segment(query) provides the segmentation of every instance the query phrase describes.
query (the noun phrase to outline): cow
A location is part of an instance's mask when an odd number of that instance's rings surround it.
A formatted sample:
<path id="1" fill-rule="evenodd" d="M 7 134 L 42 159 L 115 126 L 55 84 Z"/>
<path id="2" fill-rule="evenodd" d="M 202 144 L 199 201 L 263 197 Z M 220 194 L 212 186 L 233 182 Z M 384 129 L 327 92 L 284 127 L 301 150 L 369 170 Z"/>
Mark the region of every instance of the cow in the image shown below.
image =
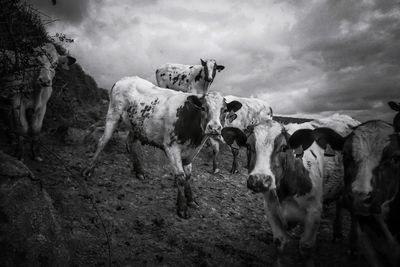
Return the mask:
<path id="1" fill-rule="evenodd" d="M 18 138 L 16 153 L 17 158 L 21 160 L 24 153 L 24 138 L 31 137 L 31 146 L 32 158 L 39 162 L 43 160 L 40 153 L 39 140 L 47 103 L 52 93 L 52 81 L 55 75 L 56 68 L 59 67 L 68 70 L 70 65 L 75 63 L 76 59 L 67 55 L 60 55 L 52 43 L 46 43 L 41 46 L 33 49 L 33 55 L 27 55 L 29 68 L 25 70 L 22 76 L 14 75 L 7 76 L 2 79 L 3 92 L 8 92 L 6 98 L 10 100 L 12 106 L 14 126 L 15 126 Z M 17 60 L 16 54 L 10 51 L 5 56 L 10 64 L 15 64 Z M 30 121 L 27 114 L 29 110 L 33 111 Z"/>
<path id="2" fill-rule="evenodd" d="M 110 92 L 110 102 L 106 118 L 106 123 L 104 133 L 100 139 L 95 153 L 89 165 L 83 172 L 83 176 L 90 176 L 101 152 L 109 140 L 119 121 L 124 121 L 130 128 L 130 134 L 131 144 L 137 143 L 146 144 L 162 149 L 165 153 L 173 170 L 178 191 L 177 200 L 177 215 L 183 218 L 189 218 L 188 206 L 196 206 L 189 182 L 192 166 L 192 161 L 204 144 L 208 136 L 216 136 L 220 135 L 225 119 L 225 113 L 234 112 L 241 108 L 241 103 L 237 101 L 226 102 L 223 96 L 216 92 L 210 92 L 203 96 L 161 88 L 136 76 L 134 77 L 126 77 L 116 82 Z M 139 179 L 144 177 L 144 173 L 138 156 L 132 144 L 130 151 L 134 169 Z"/>
<path id="3" fill-rule="evenodd" d="M 203 94 L 207 93 L 215 77 L 216 71 L 221 72 L 225 67 L 221 65 L 218 65 L 214 59 L 210 59 L 206 60 L 200 59 L 202 65 L 187 65 L 171 63 L 168 63 L 161 66 L 156 70 L 156 78 L 158 86 L 163 88 L 167 88 L 180 91 L 193 93 L 198 94 Z"/>
<path id="4" fill-rule="evenodd" d="M 243 131 L 249 126 L 254 125 L 263 120 L 272 119 L 273 113 L 271 106 L 269 104 L 262 100 L 254 98 L 250 98 L 238 97 L 230 95 L 224 96 L 228 101 L 232 101 L 236 100 L 242 103 L 242 107 L 239 111 L 235 113 L 235 120 L 227 120 L 224 127 L 234 127 L 239 129 Z M 216 139 L 208 139 L 211 144 L 213 152 L 213 173 L 219 173 L 219 159 L 218 161 L 220 142 Z M 230 147 L 233 157 L 232 167 L 230 173 L 234 174 L 238 173 L 238 164 L 237 159 L 239 152 L 240 147 L 235 143 L 230 145 Z M 229 118 L 234 118 L 231 114 Z"/>
<path id="5" fill-rule="evenodd" d="M 365 122 L 357 127 L 345 140 L 343 151 L 345 191 L 342 205 L 349 210 L 351 215 L 351 227 L 349 237 L 350 248 L 353 253 L 359 247 L 371 266 L 400 266 L 400 117 L 399 112 L 395 117 L 392 125 L 383 121 L 378 120 Z M 396 111 L 400 112 L 400 104 L 389 102 L 390 107 Z"/>
<path id="6" fill-rule="evenodd" d="M 282 124 L 273 120 L 268 120 L 250 127 L 244 132 L 236 128 L 227 127 L 222 130 L 222 134 L 227 143 L 235 141 L 240 145 L 247 147 L 247 163 L 249 174 L 247 181 L 247 187 L 255 193 L 262 193 L 264 197 L 267 219 L 272 229 L 273 237 L 278 249 L 277 265 L 282 267 L 284 249 L 289 239 L 287 230 L 291 223 L 301 223 L 305 226 L 299 245 L 301 254 L 304 258 L 307 266 L 313 266 L 312 252 L 314 247 L 325 195 L 323 190 L 324 160 L 325 156 L 331 156 L 332 151 L 341 151 L 344 142 L 343 137 L 330 128 L 302 129 L 295 131 L 291 136 Z"/>

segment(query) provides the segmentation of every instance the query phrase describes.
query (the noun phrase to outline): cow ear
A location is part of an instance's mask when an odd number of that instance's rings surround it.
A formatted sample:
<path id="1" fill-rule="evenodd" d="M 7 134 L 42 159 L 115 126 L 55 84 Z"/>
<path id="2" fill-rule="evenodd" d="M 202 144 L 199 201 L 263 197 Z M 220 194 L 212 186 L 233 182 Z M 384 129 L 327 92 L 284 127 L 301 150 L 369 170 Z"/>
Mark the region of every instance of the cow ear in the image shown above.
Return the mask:
<path id="1" fill-rule="evenodd" d="M 199 110 L 204 110 L 203 105 L 202 107 L 202 102 L 199 97 L 198 97 L 194 95 L 189 95 L 187 99 L 190 104 L 192 104 L 193 107 Z"/>
<path id="2" fill-rule="evenodd" d="M 244 132 L 237 128 L 231 127 L 226 127 L 222 129 L 221 134 L 223 137 L 226 143 L 230 146 L 236 141 L 236 143 L 240 146 L 245 146 L 246 144 L 247 138 Z"/>
<path id="3" fill-rule="evenodd" d="M 204 60 L 200 58 L 201 64 L 204 66 L 206 66 L 206 62 Z"/>
<path id="4" fill-rule="evenodd" d="M 324 154 L 326 155 L 324 156 L 333 156 L 335 155 L 334 151 L 342 151 L 345 140 L 345 138 L 340 135 L 335 131 L 329 128 L 323 127 L 319 128 L 317 128 L 313 130 L 314 139 L 320 147 L 321 147 L 325 150 Z"/>
<path id="5" fill-rule="evenodd" d="M 216 65 L 216 69 L 218 72 L 222 71 L 225 67 L 222 65 Z"/>
<path id="6" fill-rule="evenodd" d="M 233 100 L 235 101 L 232 101 L 228 103 L 227 102 L 227 107 L 228 111 L 232 111 L 235 112 L 239 110 L 242 106 L 242 105 L 239 101 Z"/>
<path id="7" fill-rule="evenodd" d="M 227 117 L 228 120 L 230 124 L 231 123 L 236 119 L 237 119 L 237 114 L 233 113 L 234 112 L 229 112 L 228 116 Z"/>
<path id="8" fill-rule="evenodd" d="M 67 62 L 68 66 L 69 66 L 75 63 L 76 61 L 77 60 L 73 57 L 69 56 L 67 56 L 68 64 Z"/>
<path id="9" fill-rule="evenodd" d="M 307 149 L 311 146 L 314 141 L 313 135 L 313 131 L 310 129 L 302 129 L 295 131 L 289 138 L 289 144 L 290 148 L 294 149 L 299 152 L 296 152 L 296 154 L 300 154 L 300 151 L 306 150 Z"/>
<path id="10" fill-rule="evenodd" d="M 395 103 L 394 101 L 390 101 L 389 103 L 388 101 L 388 105 L 390 106 L 390 108 L 396 111 L 400 111 L 400 103 Z"/>

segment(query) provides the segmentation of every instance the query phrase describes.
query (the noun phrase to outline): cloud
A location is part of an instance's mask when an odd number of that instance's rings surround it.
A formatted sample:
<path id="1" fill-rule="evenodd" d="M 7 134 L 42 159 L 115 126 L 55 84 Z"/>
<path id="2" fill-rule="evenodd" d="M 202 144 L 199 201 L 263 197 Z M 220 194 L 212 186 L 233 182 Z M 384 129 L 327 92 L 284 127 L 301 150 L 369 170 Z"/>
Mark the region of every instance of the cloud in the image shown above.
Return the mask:
<path id="1" fill-rule="evenodd" d="M 65 19 L 49 25 L 49 32 L 62 32 L 76 40 L 68 48 L 78 59 L 81 65 L 92 75 L 102 87 L 109 88 L 116 81 L 125 75 L 138 75 L 155 83 L 154 72 L 158 65 L 170 62 L 189 64 L 199 64 L 199 58 L 213 58 L 226 67 L 215 79 L 212 89 L 228 94 L 259 97 L 269 102 L 278 114 L 319 114 L 346 113 L 362 120 L 380 118 L 390 121 L 393 115 L 386 105 L 387 100 L 399 99 L 400 69 L 400 7 L 399 2 L 386 0 L 338 1 L 303 0 L 269 1 L 256 0 L 250 1 L 165 1 L 92 0 L 86 1 L 57 1 L 57 6 L 51 6 L 51 1 L 32 0 L 39 8 Z"/>

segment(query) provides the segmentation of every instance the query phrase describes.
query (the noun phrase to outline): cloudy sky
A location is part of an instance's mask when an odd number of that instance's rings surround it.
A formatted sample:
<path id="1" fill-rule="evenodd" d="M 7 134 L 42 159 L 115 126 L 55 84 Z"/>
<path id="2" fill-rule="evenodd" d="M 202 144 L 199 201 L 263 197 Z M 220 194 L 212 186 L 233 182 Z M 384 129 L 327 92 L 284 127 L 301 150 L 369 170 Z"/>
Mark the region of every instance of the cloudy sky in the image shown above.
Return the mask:
<path id="1" fill-rule="evenodd" d="M 189 0 L 58 0 L 55 6 L 49 0 L 31 0 L 32 4 L 58 21 L 48 25 L 50 33 L 62 32 L 76 41 L 67 46 L 71 54 L 76 57 L 84 69 L 93 76 L 101 87 L 110 88 L 114 82 L 124 76 L 138 75 L 155 83 L 155 68 L 164 63 L 200 64 L 200 58 L 213 58 L 226 67 L 215 79 L 211 89 L 239 96 L 262 98 L 270 103 L 276 114 L 316 114 L 325 116 L 334 113 L 348 114 L 361 121 L 380 118 L 391 121 L 393 114 L 387 106 L 387 100 L 400 100 L 400 0 L 394 0 L 212 0 L 193 1 Z"/>

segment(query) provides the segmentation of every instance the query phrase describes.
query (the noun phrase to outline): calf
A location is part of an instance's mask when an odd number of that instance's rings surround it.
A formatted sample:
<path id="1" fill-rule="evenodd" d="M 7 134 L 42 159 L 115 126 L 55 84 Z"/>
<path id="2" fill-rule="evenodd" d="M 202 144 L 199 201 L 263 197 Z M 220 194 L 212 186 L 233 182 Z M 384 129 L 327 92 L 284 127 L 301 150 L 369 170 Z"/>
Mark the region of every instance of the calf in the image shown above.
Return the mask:
<path id="1" fill-rule="evenodd" d="M 218 65 L 214 59 L 201 60 L 201 65 L 190 65 L 174 64 L 168 63 L 161 66 L 156 70 L 156 78 L 158 86 L 171 89 L 180 91 L 193 93 L 198 94 L 204 94 L 208 92 L 209 88 L 213 81 L 216 75 L 216 71 L 221 72 L 224 68 L 224 66 Z"/>
<path id="2" fill-rule="evenodd" d="M 22 76 L 13 75 L 4 78 L 2 85 L 6 87 L 5 91 L 10 92 L 6 97 L 11 100 L 15 127 L 18 137 L 18 143 L 16 151 L 17 158 L 21 159 L 24 153 L 24 148 L 23 139 L 31 134 L 31 147 L 32 157 L 38 161 L 42 161 L 38 143 L 45 113 L 47 104 L 52 92 L 52 81 L 55 75 L 55 71 L 58 66 L 68 70 L 70 65 L 75 63 L 76 59 L 72 57 L 59 55 L 56 49 L 52 43 L 47 43 L 42 46 L 35 48 L 33 54 L 29 56 L 29 62 L 30 68 L 24 71 Z M 15 64 L 16 58 L 15 54 L 11 52 L 7 54 L 7 59 L 11 64 Z M 29 122 L 27 116 L 28 110 L 33 110 L 32 116 Z"/>
<path id="3" fill-rule="evenodd" d="M 396 115 L 392 125 L 382 121 L 369 121 L 357 127 L 346 139 L 343 150 L 345 174 L 345 195 L 343 201 L 344 206 L 350 211 L 352 220 L 350 234 L 350 249 L 355 250 L 357 245 L 360 245 L 364 254 L 371 266 L 400 266 L 400 161 L 400 113 Z M 400 111 L 400 105 L 390 101 L 389 105 L 396 111 Z"/>
<path id="4" fill-rule="evenodd" d="M 304 231 L 300 240 L 300 252 L 305 257 L 307 266 L 313 266 L 311 254 L 314 247 L 321 214 L 324 196 L 323 191 L 323 170 L 325 150 L 329 148 L 336 150 L 341 150 L 344 140 L 339 134 L 329 128 L 305 129 L 296 130 L 291 137 L 282 124 L 272 120 L 267 121 L 249 128 L 246 133 L 236 128 L 224 128 L 222 134 L 227 140 L 234 139 L 247 146 L 247 152 L 249 176 L 247 180 L 247 187 L 253 191 L 264 195 L 267 217 L 273 233 L 273 237 L 278 247 L 278 254 L 277 265 L 282 266 L 283 252 L 289 238 L 287 231 L 288 224 L 294 222 L 304 223 Z"/>
<path id="5" fill-rule="evenodd" d="M 272 119 L 273 113 L 271 106 L 267 103 L 265 101 L 254 98 L 246 98 L 233 96 L 229 95 L 224 97 L 229 101 L 238 101 L 242 104 L 242 108 L 227 120 L 225 127 L 234 127 L 239 129 L 243 131 L 249 126 L 254 125 L 260 122 L 265 120 Z M 213 172 L 216 173 L 220 172 L 219 166 L 219 162 L 218 158 L 219 154 L 219 144 L 218 140 L 214 139 L 209 139 L 210 142 L 213 149 Z M 233 157 L 232 167 L 230 171 L 233 175 L 234 174 L 238 173 L 238 165 L 237 158 L 239 154 L 240 147 L 237 143 L 227 144 L 230 146 Z"/>
<path id="6" fill-rule="evenodd" d="M 83 171 L 83 175 L 87 176 L 91 174 L 100 153 L 109 140 L 119 121 L 123 120 L 130 128 L 131 143 L 139 142 L 157 147 L 164 151 L 173 169 L 178 190 L 177 201 L 177 212 L 180 217 L 188 218 L 187 205 L 195 204 L 193 199 L 189 181 L 191 173 L 192 160 L 202 147 L 208 136 L 219 136 L 225 121 L 225 113 L 239 110 L 241 106 L 240 102 L 234 101 L 227 103 L 220 93 L 210 92 L 201 97 L 192 94 L 170 90 L 158 87 L 149 82 L 138 77 L 127 77 L 118 81 L 110 91 L 110 101 L 104 134 L 100 139 L 96 152 L 88 167 Z M 131 151 L 135 172 L 143 178 L 143 170 L 137 154 L 132 146 Z"/>

